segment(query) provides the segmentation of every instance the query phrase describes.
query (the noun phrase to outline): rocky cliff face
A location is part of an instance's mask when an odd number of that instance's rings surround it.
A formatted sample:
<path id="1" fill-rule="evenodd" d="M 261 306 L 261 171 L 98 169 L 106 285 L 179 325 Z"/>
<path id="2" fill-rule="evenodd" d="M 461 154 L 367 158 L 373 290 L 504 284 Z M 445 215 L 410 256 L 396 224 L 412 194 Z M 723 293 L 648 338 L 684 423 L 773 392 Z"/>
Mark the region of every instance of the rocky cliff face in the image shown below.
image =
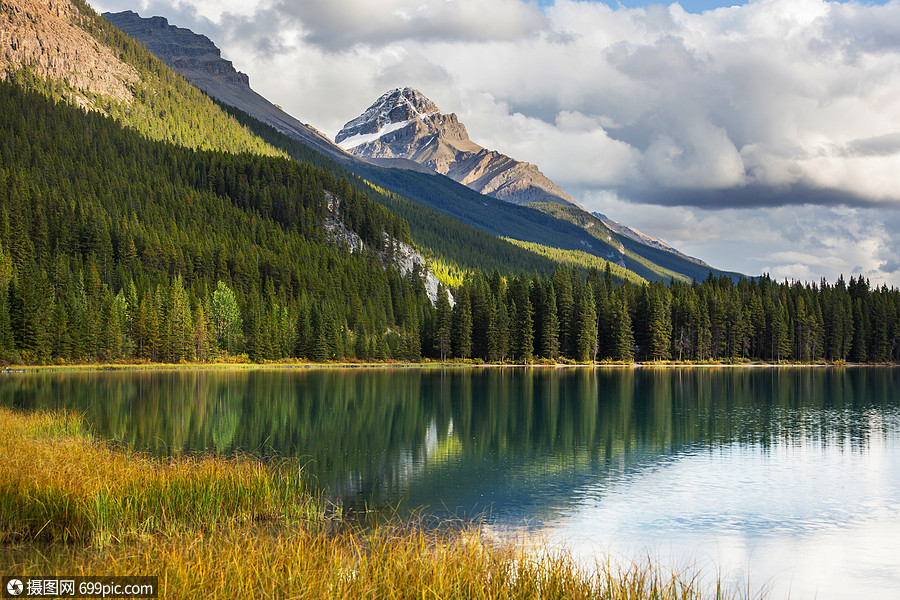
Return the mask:
<path id="1" fill-rule="evenodd" d="M 100 44 L 79 26 L 83 18 L 79 9 L 67 0 L 0 0 L 0 79 L 5 79 L 15 72 L 26 68 L 39 77 L 54 80 L 67 80 L 75 89 L 126 102 L 133 98 L 128 86 L 138 80 L 138 75 L 133 68 L 119 60 L 108 48 Z"/>
<path id="2" fill-rule="evenodd" d="M 221 58 L 221 52 L 208 37 L 171 25 L 162 17 L 143 18 L 132 10 L 118 13 L 103 13 L 104 18 L 140 42 L 176 72 L 214 98 L 233 106 L 274 127 L 283 133 L 339 160 L 346 161 L 352 158 L 316 129 L 299 121 L 251 89 L 247 75 L 236 70 L 231 61 Z"/>
<path id="3" fill-rule="evenodd" d="M 402 167 L 402 161 L 410 160 L 451 178 L 481 193 L 514 203 L 547 202 L 579 206 L 568 194 L 541 173 L 535 165 L 519 161 L 495 151 L 488 150 L 471 141 L 465 127 L 454 114 L 443 114 L 434 103 L 413 88 L 397 88 L 383 95 L 361 115 L 347 123 L 334 139 L 344 149 L 359 157 L 387 164 L 391 161 Z"/>

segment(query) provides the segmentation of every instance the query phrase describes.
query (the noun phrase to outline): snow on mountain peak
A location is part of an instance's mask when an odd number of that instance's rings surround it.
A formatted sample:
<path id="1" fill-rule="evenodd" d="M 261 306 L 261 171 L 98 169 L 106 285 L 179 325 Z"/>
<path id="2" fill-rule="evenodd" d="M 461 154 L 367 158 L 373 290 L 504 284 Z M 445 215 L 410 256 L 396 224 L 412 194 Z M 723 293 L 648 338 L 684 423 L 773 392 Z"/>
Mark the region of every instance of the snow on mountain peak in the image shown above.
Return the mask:
<path id="1" fill-rule="evenodd" d="M 335 138 L 336 142 L 346 149 L 376 139 L 380 136 L 403 127 L 415 120 L 422 119 L 441 112 L 435 104 L 414 88 L 396 88 L 384 94 L 362 114 L 344 125 Z"/>

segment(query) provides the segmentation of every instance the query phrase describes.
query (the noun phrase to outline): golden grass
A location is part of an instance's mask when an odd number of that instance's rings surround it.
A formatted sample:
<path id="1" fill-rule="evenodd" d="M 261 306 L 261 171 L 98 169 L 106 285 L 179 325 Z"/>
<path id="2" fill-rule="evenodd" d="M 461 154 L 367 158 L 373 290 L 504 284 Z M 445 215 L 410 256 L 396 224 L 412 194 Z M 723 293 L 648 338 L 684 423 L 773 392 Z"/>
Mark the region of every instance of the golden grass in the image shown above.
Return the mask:
<path id="1" fill-rule="evenodd" d="M 673 574 L 652 564 L 590 569 L 563 551 L 527 550 L 508 543 L 490 541 L 477 527 L 451 523 L 437 528 L 400 520 L 370 527 L 343 523 L 339 515 L 304 487 L 302 473 L 288 463 L 271 467 L 249 458 L 181 458 L 162 461 L 120 449 L 112 449 L 88 436 L 78 415 L 55 413 L 25 414 L 0 408 L 0 556 L 9 573 L 85 575 L 159 575 L 161 598 L 460 598 L 509 599 L 528 598 L 681 599 L 734 597 L 720 589 L 704 590 L 693 574 Z"/>
<path id="2" fill-rule="evenodd" d="M 321 504 L 304 491 L 302 473 L 288 468 L 270 468 L 250 459 L 184 458 L 160 461 L 133 452 L 112 449 L 88 436 L 78 415 L 51 413 L 24 415 L 2 409 L 0 419 L 0 544 L 24 541 L 77 542 L 101 546 L 111 541 L 121 542 L 151 532 L 185 526 L 200 531 L 238 523 L 269 520 L 316 519 Z"/>

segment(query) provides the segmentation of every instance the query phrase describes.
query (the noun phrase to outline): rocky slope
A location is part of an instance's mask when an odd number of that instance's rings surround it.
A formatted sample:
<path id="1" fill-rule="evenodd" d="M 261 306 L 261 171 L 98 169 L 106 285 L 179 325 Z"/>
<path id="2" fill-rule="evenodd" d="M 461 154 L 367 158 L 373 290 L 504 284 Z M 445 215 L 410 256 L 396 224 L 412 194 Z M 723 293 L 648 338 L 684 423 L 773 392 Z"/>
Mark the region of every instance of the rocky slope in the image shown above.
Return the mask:
<path id="1" fill-rule="evenodd" d="M 383 165 L 405 166 L 402 161 L 414 161 L 484 194 L 517 204 L 536 202 L 551 202 L 579 206 L 566 192 L 542 174 L 535 165 L 519 161 L 495 151 L 488 150 L 471 141 L 465 127 L 454 114 L 443 114 L 435 104 L 414 88 L 397 88 L 383 95 L 361 115 L 347 123 L 334 139 L 344 149 L 361 158 L 376 160 Z"/>
<path id="2" fill-rule="evenodd" d="M 0 80 L 25 67 L 34 75 L 43 79 L 60 80 L 66 79 L 76 90 L 128 102 L 133 98 L 128 86 L 137 81 L 138 75 L 134 69 L 117 58 L 110 49 L 97 43 L 93 37 L 80 27 L 84 17 L 78 7 L 68 0 L 0 0 Z"/>
<path id="3" fill-rule="evenodd" d="M 168 23 L 167 19 L 158 16 L 143 18 L 132 10 L 116 13 L 103 13 L 104 18 L 127 34 L 140 42 L 176 72 L 211 96 L 242 111 L 325 154 L 345 161 L 350 157 L 316 129 L 299 121 L 251 89 L 248 76 L 236 70 L 231 62 L 222 58 L 219 48 L 207 37 Z"/>

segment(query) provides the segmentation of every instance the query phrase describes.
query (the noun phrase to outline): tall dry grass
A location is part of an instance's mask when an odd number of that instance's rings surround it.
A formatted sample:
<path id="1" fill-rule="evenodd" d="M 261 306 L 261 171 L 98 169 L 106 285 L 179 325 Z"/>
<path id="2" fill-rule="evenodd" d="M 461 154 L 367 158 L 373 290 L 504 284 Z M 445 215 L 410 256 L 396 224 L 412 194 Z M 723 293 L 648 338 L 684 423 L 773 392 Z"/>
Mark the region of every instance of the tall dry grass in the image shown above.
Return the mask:
<path id="1" fill-rule="evenodd" d="M 113 449 L 89 437 L 79 416 L 59 413 L 27 414 L 0 409 L 0 560 L 11 574 L 159 575 L 162 598 L 388 598 L 531 599 L 535 598 L 680 599 L 736 597 L 720 588 L 705 590 L 693 573 L 674 573 L 651 563 L 621 568 L 603 564 L 592 570 L 563 551 L 524 549 L 512 544 L 490 541 L 477 527 L 455 524 L 429 528 L 415 521 L 399 521 L 368 527 L 344 523 L 304 486 L 302 472 L 285 464 L 273 468 L 248 458 L 186 458 L 161 461 L 128 451 Z"/>

